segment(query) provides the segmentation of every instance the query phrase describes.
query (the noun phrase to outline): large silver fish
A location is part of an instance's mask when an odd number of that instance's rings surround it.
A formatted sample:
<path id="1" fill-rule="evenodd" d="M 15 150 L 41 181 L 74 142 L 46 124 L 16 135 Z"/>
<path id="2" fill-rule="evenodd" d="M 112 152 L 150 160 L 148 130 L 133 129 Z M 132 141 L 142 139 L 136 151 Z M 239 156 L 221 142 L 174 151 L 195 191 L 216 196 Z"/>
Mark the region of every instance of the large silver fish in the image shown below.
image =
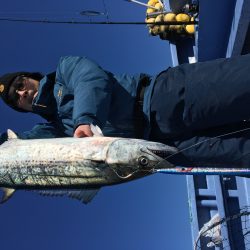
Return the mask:
<path id="1" fill-rule="evenodd" d="M 3 202 L 10 198 L 16 189 L 38 190 L 40 194 L 47 195 L 65 195 L 80 200 L 85 203 L 89 202 L 94 196 L 99 188 L 103 186 L 116 184 L 128 181 L 154 173 L 155 170 L 163 168 L 174 167 L 167 161 L 164 158 L 177 152 L 176 148 L 170 147 L 160 143 L 146 141 L 144 140 L 120 138 L 104 137 L 72 138 L 40 139 L 24 140 L 18 139 L 13 131 L 8 130 L 8 140 L 0 146 L 0 187 L 3 187 L 4 193 L 2 200 Z"/>

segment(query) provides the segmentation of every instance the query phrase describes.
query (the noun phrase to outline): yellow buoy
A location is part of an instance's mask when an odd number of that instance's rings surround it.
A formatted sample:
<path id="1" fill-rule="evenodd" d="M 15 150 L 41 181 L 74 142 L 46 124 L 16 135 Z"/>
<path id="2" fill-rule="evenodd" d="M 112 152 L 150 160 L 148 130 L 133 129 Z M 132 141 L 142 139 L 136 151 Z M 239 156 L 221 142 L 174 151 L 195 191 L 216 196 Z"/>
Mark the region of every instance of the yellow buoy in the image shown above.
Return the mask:
<path id="1" fill-rule="evenodd" d="M 175 21 L 175 19 L 176 15 L 173 13 L 168 13 L 164 15 L 164 21 L 167 21 L 165 22 L 170 21 Z"/>
<path id="2" fill-rule="evenodd" d="M 163 22 L 164 20 L 164 15 L 161 14 L 159 15 L 155 18 L 155 22 Z"/>
<path id="3" fill-rule="evenodd" d="M 155 19 L 156 24 L 158 22 L 163 22 L 164 20 L 164 16 L 165 15 L 162 14 L 158 15 Z M 167 25 L 160 25 L 159 32 L 161 33 L 165 32 L 168 28 Z"/>
<path id="4" fill-rule="evenodd" d="M 151 8 L 147 8 L 147 9 L 146 13 L 149 14 L 155 12 L 156 10 Z"/>
<path id="5" fill-rule="evenodd" d="M 181 34 L 183 31 L 183 25 L 172 25 L 174 26 L 172 30 L 174 30 L 176 33 Z"/>
<path id="6" fill-rule="evenodd" d="M 151 27 L 150 29 L 149 27 L 149 34 L 153 36 L 156 36 L 153 32 Z"/>
<path id="7" fill-rule="evenodd" d="M 169 30 L 168 25 L 160 25 L 160 33 L 164 33 L 168 31 Z"/>
<path id="8" fill-rule="evenodd" d="M 163 10 L 163 6 L 159 3 L 156 3 L 154 7 L 157 8 L 158 12 L 159 11 Z"/>
<path id="9" fill-rule="evenodd" d="M 150 24 L 156 22 L 155 21 L 155 18 L 149 18 L 145 20 L 146 22 L 147 23 L 151 23 L 149 24 L 146 25 L 149 27 L 153 27 L 154 25 L 154 24 Z"/>
<path id="10" fill-rule="evenodd" d="M 194 34 L 195 32 L 195 27 L 192 23 L 192 25 L 187 25 L 186 24 L 185 29 L 188 34 Z"/>
<path id="11" fill-rule="evenodd" d="M 173 13 L 168 13 L 164 15 L 164 20 L 165 22 L 176 21 L 175 17 L 177 16 Z M 171 30 L 175 30 L 175 25 L 168 25 L 168 28 L 171 32 Z"/>
<path id="12" fill-rule="evenodd" d="M 186 24 L 185 29 L 188 34 L 194 34 L 195 32 L 195 25 L 193 24 L 189 24 L 191 25 L 187 25 Z M 194 21 L 194 19 L 192 16 L 191 21 Z"/>
<path id="13" fill-rule="evenodd" d="M 151 27 L 151 31 L 153 35 L 158 35 L 160 32 L 160 26 L 159 25 L 155 25 L 152 29 Z"/>
<path id="14" fill-rule="evenodd" d="M 148 3 L 148 5 L 153 6 L 155 6 L 156 3 L 158 3 L 158 0 L 149 0 Z"/>
<path id="15" fill-rule="evenodd" d="M 180 13 L 181 14 L 176 15 L 176 21 L 181 22 L 186 22 L 190 21 L 190 16 L 189 15 Z"/>

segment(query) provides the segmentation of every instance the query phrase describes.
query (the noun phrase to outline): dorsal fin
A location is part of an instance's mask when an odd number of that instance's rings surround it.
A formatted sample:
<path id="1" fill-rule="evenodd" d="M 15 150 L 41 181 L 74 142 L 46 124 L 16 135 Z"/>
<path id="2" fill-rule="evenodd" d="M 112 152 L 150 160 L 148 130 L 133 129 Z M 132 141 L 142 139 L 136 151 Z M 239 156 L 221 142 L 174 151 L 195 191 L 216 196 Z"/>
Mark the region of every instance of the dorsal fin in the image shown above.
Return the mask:
<path id="1" fill-rule="evenodd" d="M 18 139 L 18 137 L 15 133 L 15 132 L 10 129 L 8 129 L 7 132 L 8 140 L 17 139 Z"/>
<path id="2" fill-rule="evenodd" d="M 83 190 L 41 190 L 37 191 L 40 195 L 47 196 L 67 196 L 70 198 L 76 199 L 86 204 L 90 202 L 94 197 L 99 190 L 100 189 L 85 189 Z"/>
<path id="3" fill-rule="evenodd" d="M 15 189 L 7 188 L 1 188 L 3 192 L 3 195 L 1 199 L 0 204 L 4 203 L 5 202 L 11 198 L 15 191 Z"/>

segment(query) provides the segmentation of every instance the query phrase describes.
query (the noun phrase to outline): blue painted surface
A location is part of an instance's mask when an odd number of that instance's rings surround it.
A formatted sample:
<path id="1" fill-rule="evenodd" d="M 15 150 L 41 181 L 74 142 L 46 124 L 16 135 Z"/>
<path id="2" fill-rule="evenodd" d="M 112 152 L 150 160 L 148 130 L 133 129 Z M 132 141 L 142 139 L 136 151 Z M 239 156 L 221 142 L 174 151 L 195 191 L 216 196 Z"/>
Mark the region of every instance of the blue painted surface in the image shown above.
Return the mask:
<path id="1" fill-rule="evenodd" d="M 250 1 L 248 0 L 237 0 L 236 3 L 235 8 L 234 15 L 232 19 L 232 23 L 231 30 L 228 42 L 228 46 L 227 50 L 226 57 L 234 56 L 240 54 L 241 54 L 249 24 L 250 16 Z"/>
<path id="2" fill-rule="evenodd" d="M 172 66 L 176 66 L 185 63 L 189 63 L 189 58 L 196 57 L 197 57 L 196 40 L 194 37 L 190 37 L 184 38 L 182 37 L 177 40 L 173 41 L 168 41 L 170 48 L 172 62 Z M 166 11 L 175 12 L 176 12 L 177 9 L 181 9 L 181 2 L 184 4 L 188 2 L 191 3 L 193 2 L 191 0 L 187 1 L 172 1 L 164 0 L 164 4 Z M 172 5 L 172 10 L 171 8 Z"/>
<path id="3" fill-rule="evenodd" d="M 86 206 L 77 201 L 62 198 L 42 197 L 33 192 L 17 192 L 12 199 L 1 207 L 0 221 L 1 250 L 49 250 L 53 249 L 68 250 L 139 250 L 192 249 L 185 178 L 180 176 L 154 175 L 137 181 L 102 189 L 93 202 Z M 60 56 L 73 55 L 86 55 L 114 73 L 128 73 L 132 74 L 142 72 L 154 74 L 166 69 L 170 63 L 167 43 L 158 38 L 149 36 L 147 27 L 141 26 L 94 26 L 70 25 L 56 25 L 0 22 L 1 36 L 1 74 L 14 71 L 23 70 L 40 71 L 44 73 L 54 71 Z M 84 10 L 94 10 L 103 11 L 102 1 L 98 0 L 85 1 L 47 0 L 40 1 L 26 0 L 1 1 L 1 12 L 7 13 L 12 12 L 15 17 L 21 12 L 25 12 L 24 16 L 39 18 L 38 12 L 54 12 L 56 16 L 42 14 L 42 17 L 58 18 L 60 14 L 75 13 Z M 1 117 L 0 127 L 2 132 L 9 128 L 17 132 L 28 130 L 37 122 L 42 122 L 40 118 L 31 114 L 20 114 L 8 108 L 0 101 Z M 127 1 L 106 1 L 111 21 L 144 21 L 146 8 L 128 2 Z M 100 17 L 93 20 L 104 20 Z"/>
<path id="4" fill-rule="evenodd" d="M 244 0 L 239 0 L 236 2 L 235 9 L 235 14 L 232 20 L 232 23 L 230 35 L 228 41 L 227 56 L 228 57 L 230 57 L 232 55 L 236 42 L 237 37 L 237 32 L 240 28 L 240 20 L 242 9 L 243 11 Z"/>
<path id="5" fill-rule="evenodd" d="M 228 175 L 232 176 L 239 175 L 249 176 L 250 178 L 250 169 L 245 169 L 225 168 L 201 168 L 203 167 L 188 168 L 180 167 L 176 166 L 178 167 L 163 169 L 158 170 L 155 172 L 167 174 L 187 175 L 193 175 L 191 176 L 199 175 L 197 176 L 206 175 Z"/>
<path id="6" fill-rule="evenodd" d="M 232 20 L 232 18 L 234 15 L 235 0 L 219 0 L 221 1 L 213 0 L 208 1 L 204 0 L 201 0 L 199 6 L 199 27 L 198 50 L 198 61 L 205 61 L 214 59 L 222 57 L 225 57 L 227 49 L 228 41 L 230 35 Z"/>
<path id="7" fill-rule="evenodd" d="M 250 47 L 249 40 L 245 43 L 245 38 L 250 37 L 249 33 L 246 37 L 249 26 L 250 16 L 250 0 L 219 0 L 221 1 L 212 0 L 208 1 L 204 0 L 199 0 L 199 26 L 191 44 L 183 43 L 179 41 L 173 42 L 170 47 L 174 66 L 188 61 L 190 51 L 192 51 L 194 56 L 200 61 L 205 61 L 223 57 L 228 57 L 241 54 L 243 46 L 245 51 L 250 51 Z M 193 243 L 195 243 L 200 230 L 214 215 L 219 214 L 220 218 L 231 216 L 240 211 L 240 209 L 250 205 L 250 178 L 230 176 L 205 175 L 199 176 L 187 176 L 188 197 L 190 212 L 192 236 Z M 230 227 L 230 225 L 222 228 L 222 236 L 229 240 L 222 243 L 227 250 L 234 249 L 245 249 L 250 240 L 243 235 L 249 231 L 250 225 L 248 221 L 242 223 L 241 219 L 236 219 L 236 225 Z M 212 250 L 204 244 L 201 250 Z M 208 239 L 203 239 L 201 243 L 208 243 Z M 222 249 L 219 247 L 211 248 L 217 250 Z"/>

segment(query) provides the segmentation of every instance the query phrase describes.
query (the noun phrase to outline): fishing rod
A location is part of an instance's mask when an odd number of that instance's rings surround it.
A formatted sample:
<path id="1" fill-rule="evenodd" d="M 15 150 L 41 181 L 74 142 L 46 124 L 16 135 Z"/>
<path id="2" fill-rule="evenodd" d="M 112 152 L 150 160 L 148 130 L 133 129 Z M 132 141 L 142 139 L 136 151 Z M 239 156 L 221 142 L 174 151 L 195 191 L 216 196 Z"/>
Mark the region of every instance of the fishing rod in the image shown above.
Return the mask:
<path id="1" fill-rule="evenodd" d="M 182 175 L 233 175 L 242 176 L 246 175 L 250 177 L 250 168 L 244 168 L 228 167 L 224 168 L 216 167 L 204 167 L 200 166 L 196 167 L 188 167 L 174 166 L 176 167 L 172 167 L 164 169 L 152 170 L 153 173 L 175 174 Z M 190 146 L 178 151 L 177 153 L 174 153 L 165 158 L 164 160 L 170 159 L 172 157 L 193 147 L 197 146 L 206 142 L 211 142 L 211 140 L 213 140 L 221 138 L 230 135 L 236 134 L 250 130 L 250 128 L 248 127 L 243 129 L 237 130 L 206 139 L 200 142 L 193 144 Z"/>
<path id="2" fill-rule="evenodd" d="M 101 22 L 83 21 L 77 21 L 73 20 L 69 21 L 59 21 L 44 19 L 45 20 L 27 19 L 7 18 L 0 18 L 0 21 L 13 22 L 33 23 L 37 23 L 54 24 L 65 24 L 92 25 L 146 25 L 150 24 L 159 25 L 185 25 L 198 24 L 198 21 L 170 21 L 152 22 L 115 22 L 105 21 Z"/>
<path id="3" fill-rule="evenodd" d="M 155 170 L 154 173 L 172 174 L 181 175 L 224 175 L 241 176 L 245 176 L 246 175 L 250 177 L 250 168 L 218 168 L 212 167 L 214 168 L 204 167 L 183 167 L 175 166 L 177 167 L 164 169 Z"/>
<path id="4" fill-rule="evenodd" d="M 250 127 L 248 127 L 243 129 L 237 130 L 227 133 L 216 136 L 191 145 L 175 153 L 171 154 L 162 161 L 157 164 L 156 166 L 151 169 L 145 170 L 144 171 L 149 173 L 150 174 L 161 173 L 165 174 L 186 175 L 222 175 L 241 176 L 245 176 L 243 177 L 249 176 L 250 178 L 250 168 L 246 168 L 228 167 L 224 168 L 218 167 L 204 167 L 200 166 L 196 167 L 189 167 L 175 166 L 166 168 L 158 169 L 157 170 L 157 165 L 161 165 L 163 161 L 165 161 L 176 155 L 189 149 L 193 147 L 197 146 L 206 142 L 211 142 L 211 140 L 217 139 L 230 135 L 236 134 L 250 130 Z M 113 168 L 114 173 L 120 178 L 123 179 L 127 179 L 134 175 L 141 170 L 138 169 L 131 173 L 126 176 L 122 176 L 114 169 Z"/>

